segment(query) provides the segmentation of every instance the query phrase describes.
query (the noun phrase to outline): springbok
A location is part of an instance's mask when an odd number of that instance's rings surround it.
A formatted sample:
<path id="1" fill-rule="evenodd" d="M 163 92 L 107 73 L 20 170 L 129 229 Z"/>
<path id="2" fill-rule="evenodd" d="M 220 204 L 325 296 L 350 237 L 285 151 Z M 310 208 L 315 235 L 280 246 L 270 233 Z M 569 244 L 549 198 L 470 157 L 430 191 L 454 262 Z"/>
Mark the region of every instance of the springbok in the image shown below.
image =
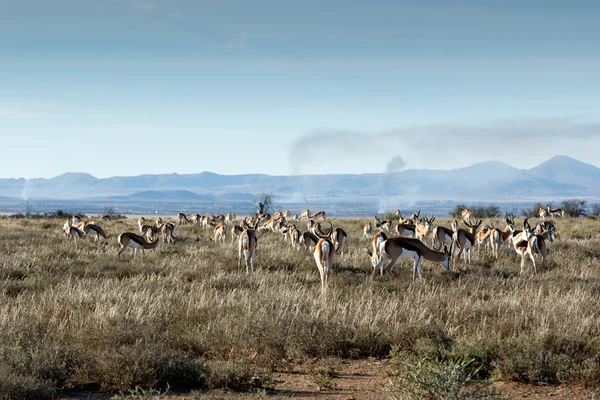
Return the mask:
<path id="1" fill-rule="evenodd" d="M 333 227 L 330 222 L 330 229 L 325 233 L 320 232 L 320 237 L 313 251 L 313 255 L 320 274 L 322 291 L 326 289 L 328 282 L 328 276 L 333 264 L 334 250 L 334 246 L 329 238 L 333 231 Z"/>
<path id="2" fill-rule="evenodd" d="M 372 233 L 372 226 L 371 222 L 369 222 L 363 226 L 363 237 L 369 238 Z"/>
<path id="3" fill-rule="evenodd" d="M 375 222 L 375 227 L 383 231 L 385 229 L 389 235 L 391 233 L 392 221 L 388 219 L 382 220 L 380 220 L 378 216 L 374 217 L 376 224 Z"/>
<path id="4" fill-rule="evenodd" d="M 258 218 L 253 225 L 249 225 L 244 219 L 243 223 L 244 229 L 241 233 L 239 239 L 239 244 L 238 248 L 239 252 L 238 263 L 238 268 L 242 267 L 241 266 L 241 262 L 243 256 L 244 257 L 246 269 L 246 273 L 249 274 L 249 266 L 252 273 L 254 272 L 254 262 L 257 243 L 257 236 L 256 229 L 259 222 Z"/>
<path id="5" fill-rule="evenodd" d="M 147 242 L 144 237 L 130 232 L 124 232 L 118 236 L 118 242 L 121 247 L 118 253 L 119 258 L 124 250 L 128 247 L 132 247 L 134 250 L 134 258 L 137 254 L 139 248 L 145 256 L 145 250 L 154 249 L 158 246 L 158 240 L 151 242 Z"/>
<path id="6" fill-rule="evenodd" d="M 565 216 L 565 212 L 563 209 L 559 208 L 551 208 L 550 205 L 547 205 L 547 211 L 549 215 L 553 218 L 558 217 L 564 218 Z"/>
<path id="7" fill-rule="evenodd" d="M 546 230 L 539 234 L 535 234 L 529 230 L 527 234 L 529 239 L 520 242 L 515 246 L 517 251 L 521 256 L 521 266 L 520 275 L 525 271 L 525 262 L 526 256 L 529 256 L 533 264 L 534 274 L 537 272 L 534 254 L 540 254 L 542 267 L 543 269 L 545 266 L 545 262 L 547 255 L 547 241 L 553 242 L 553 232 L 549 230 Z"/>
<path id="8" fill-rule="evenodd" d="M 91 224 L 86 224 L 83 229 L 84 233 L 85 232 L 86 236 L 90 236 L 90 232 L 95 234 L 94 242 L 98 241 L 99 243 L 99 238 L 101 237 L 105 239 L 107 242 L 110 237 L 111 236 L 107 236 L 101 227 L 97 225 Z"/>
<path id="9" fill-rule="evenodd" d="M 434 216 L 428 219 L 426 214 L 424 218 L 420 219 L 419 218 L 419 222 L 415 227 L 415 238 L 420 240 L 424 242 L 425 238 L 427 238 L 429 235 L 431 228 L 432 223 L 435 221 L 436 217 Z"/>
<path id="10" fill-rule="evenodd" d="M 446 245 L 443 252 L 436 251 L 429 248 L 418 239 L 404 238 L 399 237 L 386 240 L 380 244 L 380 249 L 381 259 L 374 269 L 371 277 L 375 277 L 377 271 L 383 268 L 390 276 L 393 267 L 400 259 L 405 258 L 414 259 L 413 270 L 413 281 L 415 280 L 417 271 L 420 278 L 422 278 L 422 269 L 421 265 L 423 260 L 427 260 L 436 263 L 441 264 L 446 270 L 450 269 L 452 250 L 452 244 L 449 251 Z M 390 261 L 385 266 L 386 261 Z"/>
<path id="11" fill-rule="evenodd" d="M 375 234 L 371 240 L 371 249 L 367 248 L 367 253 L 371 259 L 372 265 L 374 269 L 381 259 L 381 256 L 379 252 L 380 248 L 380 244 L 387 240 L 388 238 L 385 233 L 380 231 Z"/>
<path id="12" fill-rule="evenodd" d="M 477 221 L 475 224 L 465 221 L 465 224 L 470 228 L 469 231 L 462 229 L 458 229 L 458 221 L 454 220 L 452 226 L 453 232 L 453 241 L 459 249 L 457 256 L 460 260 L 461 254 L 462 256 L 464 252 L 464 258 L 467 263 L 471 263 L 471 255 L 474 244 L 476 243 L 475 234 L 482 223 L 482 220 Z"/>
<path id="13" fill-rule="evenodd" d="M 180 225 L 186 224 L 188 221 L 187 217 L 183 212 L 179 212 L 177 216 L 177 220 Z"/>

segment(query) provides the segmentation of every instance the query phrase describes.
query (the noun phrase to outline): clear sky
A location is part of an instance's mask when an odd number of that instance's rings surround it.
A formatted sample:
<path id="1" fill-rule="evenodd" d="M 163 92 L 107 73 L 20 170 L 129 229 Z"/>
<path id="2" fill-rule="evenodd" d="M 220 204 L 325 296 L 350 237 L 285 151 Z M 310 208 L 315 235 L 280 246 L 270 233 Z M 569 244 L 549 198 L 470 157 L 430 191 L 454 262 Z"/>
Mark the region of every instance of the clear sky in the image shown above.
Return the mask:
<path id="1" fill-rule="evenodd" d="M 300 173 L 382 172 L 400 156 L 406 168 L 454 168 L 486 160 L 500 160 L 518 167 L 531 167 L 559 153 L 600 166 L 600 2 L 538 0 L 332 1 L 60 0 L 2 1 L 0 20 L 0 133 L 3 161 L 0 165 L 0 177 L 51 177 L 66 172 L 88 172 L 99 177 L 153 173 L 196 173 L 206 170 L 224 174 L 251 173 L 285 174 Z"/>

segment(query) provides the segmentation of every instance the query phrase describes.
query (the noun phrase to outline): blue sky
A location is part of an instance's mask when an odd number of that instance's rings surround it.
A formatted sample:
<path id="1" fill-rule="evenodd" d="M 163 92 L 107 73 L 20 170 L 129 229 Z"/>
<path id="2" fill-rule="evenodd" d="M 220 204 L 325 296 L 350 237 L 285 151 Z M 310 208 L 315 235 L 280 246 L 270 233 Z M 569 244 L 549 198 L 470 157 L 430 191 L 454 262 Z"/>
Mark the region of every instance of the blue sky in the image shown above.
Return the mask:
<path id="1" fill-rule="evenodd" d="M 600 3 L 591 1 L 315 1 L 293 2 L 284 1 L 100 0 L 25 0 L 3 4 L 0 22 L 0 134 L 5 152 L 0 177 L 50 177 L 69 171 L 89 172 L 98 177 L 152 173 L 194 173 L 206 170 L 222 173 L 300 173 L 383 172 L 391 159 L 401 156 L 407 168 L 455 168 L 486 160 L 500 160 L 518 167 L 532 167 L 556 154 L 565 154 L 596 165 L 600 148 L 600 26 Z"/>

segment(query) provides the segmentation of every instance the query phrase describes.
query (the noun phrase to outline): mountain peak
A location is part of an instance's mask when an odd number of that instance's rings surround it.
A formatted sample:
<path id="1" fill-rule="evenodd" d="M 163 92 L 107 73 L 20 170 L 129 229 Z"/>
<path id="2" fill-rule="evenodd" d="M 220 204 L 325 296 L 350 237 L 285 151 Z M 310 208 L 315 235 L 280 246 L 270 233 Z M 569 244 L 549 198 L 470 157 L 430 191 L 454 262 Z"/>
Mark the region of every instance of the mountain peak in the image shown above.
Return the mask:
<path id="1" fill-rule="evenodd" d="M 595 166 L 575 159 L 565 155 L 558 155 L 529 170 L 530 173 L 539 177 L 553 180 L 562 183 L 567 183 L 580 182 L 583 180 L 595 180 L 600 179 L 600 168 Z"/>

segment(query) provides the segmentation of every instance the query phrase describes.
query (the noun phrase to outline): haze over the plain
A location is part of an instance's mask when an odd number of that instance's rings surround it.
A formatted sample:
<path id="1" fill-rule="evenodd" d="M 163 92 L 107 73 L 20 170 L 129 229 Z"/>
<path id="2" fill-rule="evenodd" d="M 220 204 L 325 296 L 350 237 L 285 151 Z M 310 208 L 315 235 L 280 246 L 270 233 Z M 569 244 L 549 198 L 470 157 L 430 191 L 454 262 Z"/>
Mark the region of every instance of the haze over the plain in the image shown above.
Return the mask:
<path id="1" fill-rule="evenodd" d="M 0 72 L 0 134 L 4 151 L 0 177 L 52 177 L 77 170 L 101 177 L 210 171 L 222 174 L 262 173 L 271 174 L 375 173 L 424 168 L 452 169 L 494 159 L 519 168 L 531 168 L 560 153 L 597 166 L 600 146 L 600 106 L 599 3 L 587 1 L 432 1 L 320 2 L 149 0 L 57 1 L 25 0 L 2 5 Z"/>

